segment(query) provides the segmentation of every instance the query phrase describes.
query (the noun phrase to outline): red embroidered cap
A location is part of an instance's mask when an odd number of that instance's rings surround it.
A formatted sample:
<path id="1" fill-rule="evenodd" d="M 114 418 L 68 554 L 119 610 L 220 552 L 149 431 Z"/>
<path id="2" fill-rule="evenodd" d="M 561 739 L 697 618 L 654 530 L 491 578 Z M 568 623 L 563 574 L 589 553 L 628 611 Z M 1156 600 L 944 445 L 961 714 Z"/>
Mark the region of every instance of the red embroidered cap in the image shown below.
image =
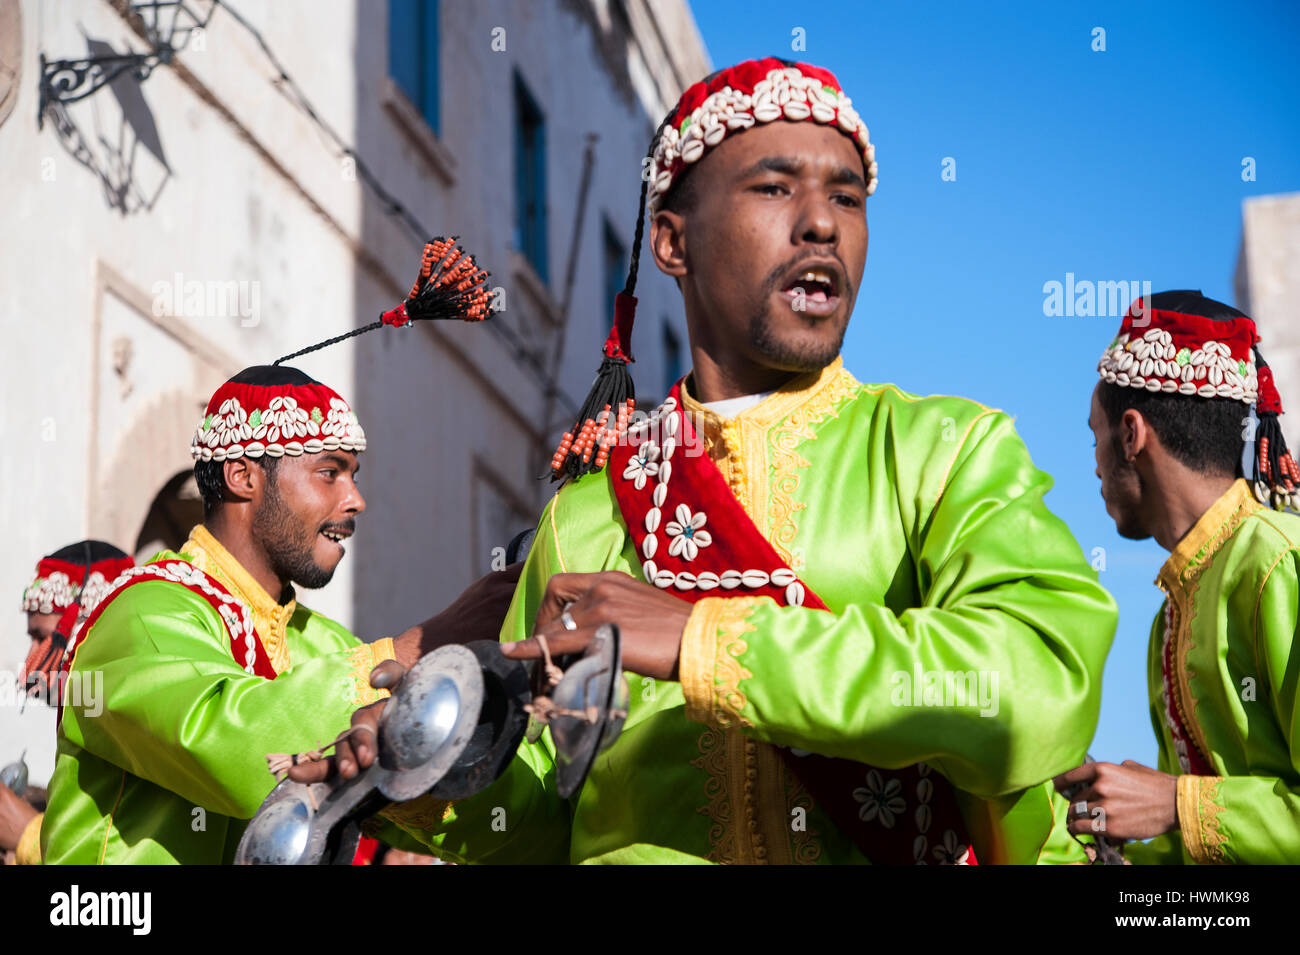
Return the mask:
<path id="1" fill-rule="evenodd" d="M 366 439 L 355 413 L 336 391 L 293 368 L 282 366 L 257 366 L 244 370 L 219 388 L 208 403 L 206 415 L 197 427 L 190 451 L 196 461 L 236 459 L 241 456 L 251 457 L 312 454 L 330 450 L 365 451 Z"/>
<path id="2" fill-rule="evenodd" d="M 1260 337 L 1253 319 L 1238 310 L 1204 296 L 1197 290 L 1164 291 L 1132 302 L 1119 331 L 1098 362 L 1100 379 L 1111 385 L 1191 398 L 1236 400 L 1253 407 L 1257 424 L 1246 440 L 1254 443 L 1250 479 L 1259 500 L 1277 509 L 1300 506 L 1300 469 L 1288 449 L 1277 418 L 1284 412 L 1271 372 L 1258 347 Z"/>
<path id="3" fill-rule="evenodd" d="M 867 128 L 831 71 L 805 63 L 791 63 L 771 57 L 746 61 L 719 72 L 687 89 L 654 143 L 653 152 L 651 209 L 656 209 L 686 165 L 699 161 L 707 150 L 729 136 L 759 124 L 780 120 L 813 122 L 835 127 L 851 138 L 862 156 L 869 197 L 877 186 L 877 164 Z"/>

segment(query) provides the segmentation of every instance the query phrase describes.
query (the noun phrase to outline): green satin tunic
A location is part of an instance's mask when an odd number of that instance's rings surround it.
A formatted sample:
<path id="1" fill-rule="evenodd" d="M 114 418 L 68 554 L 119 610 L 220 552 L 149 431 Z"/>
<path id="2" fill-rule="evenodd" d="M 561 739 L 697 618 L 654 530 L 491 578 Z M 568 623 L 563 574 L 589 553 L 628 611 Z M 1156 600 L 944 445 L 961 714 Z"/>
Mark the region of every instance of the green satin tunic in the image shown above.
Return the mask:
<path id="1" fill-rule="evenodd" d="M 869 862 L 817 807 L 776 751 L 777 744 L 894 769 L 923 761 L 952 782 L 981 863 L 1076 862 L 1085 856 L 1064 830 L 1066 804 L 1051 790 L 1050 778 L 1081 763 L 1096 726 L 1103 664 L 1115 631 L 1117 610 L 1067 528 L 1042 502 L 1052 480 L 1033 465 L 1007 414 L 956 397 L 919 397 L 857 382 L 837 361 L 821 372 L 798 378 L 754 407 L 725 422 L 685 397 L 707 452 L 761 532 L 833 612 L 778 605 L 769 598 L 708 598 L 695 604 L 683 639 L 680 683 L 628 675 L 632 704 L 622 735 L 597 761 L 582 790 L 567 802 L 556 796 L 551 737 L 523 746 L 505 775 L 488 789 L 458 804 L 407 805 L 405 828 L 448 860 L 481 862 L 856 863 Z M 624 525 L 607 470 L 563 487 L 545 509 L 501 638 L 515 641 L 529 635 L 551 574 L 621 570 L 641 579 L 643 566 Z M 987 701 L 954 706 L 952 696 L 905 684 L 969 672 L 997 690 Z M 862 789 L 879 804 L 874 824 L 894 824 L 919 808 L 919 792 L 874 793 L 864 767 Z M 728 529 L 708 525 L 715 539 Z"/>
<path id="2" fill-rule="evenodd" d="M 201 525 L 179 554 L 216 579 L 250 609 L 258 633 L 279 675 L 274 681 L 246 673 L 232 653 L 228 631 L 211 603 L 181 584 L 163 580 L 133 584 L 113 600 L 76 647 L 40 842 L 44 863 L 104 864 L 229 863 L 250 817 L 276 783 L 265 762 L 268 752 L 304 752 L 327 742 L 349 725 L 352 710 L 384 695 L 368 687 L 368 673 L 379 660 L 391 657 L 391 640 L 365 645 L 336 623 L 294 602 L 278 605 Z M 164 551 L 150 563 L 174 559 L 179 555 Z"/>
<path id="3" fill-rule="evenodd" d="M 1126 846 L 1125 857 L 1139 864 L 1217 863 L 1262 864 L 1300 864 L 1300 706 L 1296 706 L 1300 666 L 1297 637 L 1300 622 L 1300 517 L 1260 506 L 1246 481 L 1238 480 L 1195 524 L 1164 564 L 1156 581 L 1168 596 L 1152 627 L 1148 666 L 1151 718 L 1159 743 L 1159 770 L 1179 776 L 1177 806 L 1180 829 L 1146 843 Z M 1211 774 L 1193 775 L 1177 750 L 1166 707 L 1176 707 L 1193 744 L 1210 764 Z M 1167 696 L 1161 663 L 1167 639 L 1172 645 L 1173 675 Z"/>

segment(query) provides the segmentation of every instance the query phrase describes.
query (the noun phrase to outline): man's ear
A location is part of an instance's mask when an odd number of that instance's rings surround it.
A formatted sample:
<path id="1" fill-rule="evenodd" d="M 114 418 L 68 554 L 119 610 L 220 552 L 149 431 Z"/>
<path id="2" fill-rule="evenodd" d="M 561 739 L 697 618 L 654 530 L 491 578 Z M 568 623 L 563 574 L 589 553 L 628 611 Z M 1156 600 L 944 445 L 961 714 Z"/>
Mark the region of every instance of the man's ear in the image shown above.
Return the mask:
<path id="1" fill-rule="evenodd" d="M 232 500 L 252 500 L 261 490 L 265 475 L 261 468 L 253 463 L 249 458 L 242 457 L 225 461 L 223 465 L 223 474 L 226 487 L 225 492 Z"/>
<path id="2" fill-rule="evenodd" d="M 1120 423 L 1120 443 L 1126 460 L 1131 461 L 1144 451 L 1151 450 L 1153 444 L 1159 443 L 1156 436 L 1142 415 L 1137 410 L 1130 408 L 1123 413 Z"/>
<path id="3" fill-rule="evenodd" d="M 685 219 L 677 213 L 665 209 L 654 214 L 651 224 L 650 249 L 658 268 L 667 275 L 679 279 L 688 273 L 685 250 Z"/>

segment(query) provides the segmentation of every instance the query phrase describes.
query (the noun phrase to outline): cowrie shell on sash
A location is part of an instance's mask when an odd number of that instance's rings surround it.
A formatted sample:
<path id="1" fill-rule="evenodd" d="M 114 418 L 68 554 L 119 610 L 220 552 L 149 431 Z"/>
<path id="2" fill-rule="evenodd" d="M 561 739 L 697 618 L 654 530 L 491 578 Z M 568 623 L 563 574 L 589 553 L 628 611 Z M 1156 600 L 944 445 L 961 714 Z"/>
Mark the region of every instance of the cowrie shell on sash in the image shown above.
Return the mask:
<path id="1" fill-rule="evenodd" d="M 662 507 L 666 498 L 667 489 L 665 484 L 660 483 L 655 486 L 652 496 L 653 503 L 657 507 Z"/>
<path id="2" fill-rule="evenodd" d="M 656 507 L 649 510 L 646 514 L 644 522 L 647 532 L 651 534 L 656 532 L 660 524 L 661 516 L 660 508 Z"/>
<path id="3" fill-rule="evenodd" d="M 696 583 L 699 589 L 704 590 L 709 590 L 719 586 L 719 578 L 715 573 L 706 571 L 697 575 L 696 579 Z"/>
<path id="4" fill-rule="evenodd" d="M 722 573 L 719 578 L 719 582 L 721 587 L 729 590 L 737 588 L 742 583 L 742 576 L 740 572 L 735 570 L 727 570 Z"/>
<path id="5" fill-rule="evenodd" d="M 655 576 L 653 581 L 656 587 L 663 589 L 670 587 L 675 582 L 676 576 L 672 571 L 664 569 L 658 571 Z"/>
<path id="6" fill-rule="evenodd" d="M 923 803 L 917 807 L 914 814 L 917 829 L 922 832 L 927 832 L 931 824 L 932 812 L 930 806 Z M 928 782 L 928 780 L 923 780 L 923 782 Z"/>
<path id="7" fill-rule="evenodd" d="M 658 475 L 661 485 L 666 485 L 671 477 L 672 470 L 672 466 L 671 462 L 665 461 L 660 465 Z"/>
<path id="8" fill-rule="evenodd" d="M 776 586 L 781 587 L 785 587 L 796 580 L 796 576 L 794 572 L 787 568 L 778 568 L 771 573 L 771 583 Z"/>
<path id="9" fill-rule="evenodd" d="M 643 566 L 643 571 L 648 582 L 653 582 L 658 570 L 657 566 L 653 560 L 647 560 Z"/>
<path id="10" fill-rule="evenodd" d="M 770 579 L 769 575 L 761 570 L 751 569 L 743 572 L 741 579 L 745 586 L 752 588 L 756 588 L 764 586 L 768 584 Z"/>
<path id="11" fill-rule="evenodd" d="M 650 534 L 645 537 L 642 545 L 643 555 L 648 559 L 654 557 L 657 550 L 657 539 L 654 534 Z"/>
<path id="12" fill-rule="evenodd" d="M 670 415 L 665 418 L 662 427 L 664 434 L 671 437 L 677 433 L 679 424 L 679 418 L 675 415 Z"/>
<path id="13" fill-rule="evenodd" d="M 785 595 L 787 604 L 791 606 L 802 606 L 805 598 L 805 590 L 802 584 L 796 581 L 787 586 Z"/>
<path id="14" fill-rule="evenodd" d="M 661 454 L 664 461 L 668 460 L 672 455 L 675 450 L 676 444 L 676 439 L 670 436 L 663 439 L 661 447 Z"/>
<path id="15" fill-rule="evenodd" d="M 686 590 L 695 589 L 697 582 L 695 575 L 689 572 L 682 572 L 676 575 L 675 584 L 678 589 Z"/>

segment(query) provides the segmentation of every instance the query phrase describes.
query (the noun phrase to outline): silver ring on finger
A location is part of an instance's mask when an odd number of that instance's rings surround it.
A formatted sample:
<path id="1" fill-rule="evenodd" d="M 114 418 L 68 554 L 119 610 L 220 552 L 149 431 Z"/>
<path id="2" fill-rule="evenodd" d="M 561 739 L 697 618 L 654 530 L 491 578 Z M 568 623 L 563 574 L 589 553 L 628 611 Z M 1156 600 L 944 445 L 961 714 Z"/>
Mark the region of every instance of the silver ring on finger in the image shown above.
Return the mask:
<path id="1" fill-rule="evenodd" d="M 1076 815 L 1081 816 L 1087 816 L 1088 814 L 1087 801 L 1078 801 L 1074 807 Z"/>
<path id="2" fill-rule="evenodd" d="M 567 631 L 575 631 L 578 627 L 569 611 L 567 609 L 562 612 L 559 619 L 562 625 Z"/>

